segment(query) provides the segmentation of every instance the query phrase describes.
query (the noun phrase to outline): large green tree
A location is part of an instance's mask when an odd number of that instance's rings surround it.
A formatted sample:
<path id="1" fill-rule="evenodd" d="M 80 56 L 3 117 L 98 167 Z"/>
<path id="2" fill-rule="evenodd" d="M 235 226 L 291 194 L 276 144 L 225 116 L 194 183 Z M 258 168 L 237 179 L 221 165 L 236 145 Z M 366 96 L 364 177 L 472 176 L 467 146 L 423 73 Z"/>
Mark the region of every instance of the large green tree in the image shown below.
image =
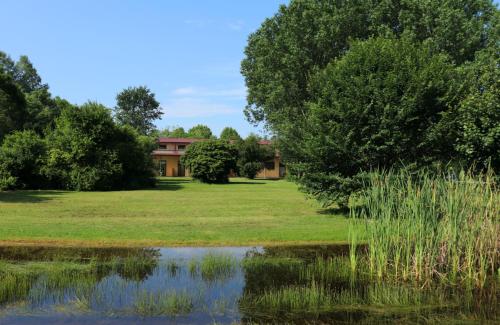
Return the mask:
<path id="1" fill-rule="evenodd" d="M 187 137 L 192 138 L 206 139 L 210 139 L 214 137 L 211 130 L 207 125 L 198 124 L 189 129 L 187 133 Z"/>
<path id="2" fill-rule="evenodd" d="M 477 60 L 479 52 L 499 44 L 498 11 L 491 0 L 445 0 L 441 1 L 387 0 L 330 1 L 326 0 L 293 0 L 270 19 L 266 19 L 258 30 L 250 36 L 241 68 L 248 90 L 246 113 L 249 122 L 262 123 L 276 135 L 283 158 L 289 163 L 290 170 L 305 190 L 328 205 L 334 201 L 344 203 L 349 194 L 359 187 L 362 172 L 375 167 L 385 168 L 403 162 L 418 166 L 453 160 L 463 161 L 463 154 L 469 152 L 466 161 L 490 161 L 498 140 L 493 126 L 497 124 L 496 87 L 466 86 L 469 73 L 459 71 Z M 473 118 L 479 104 L 481 121 Z M 466 132 L 459 137 L 453 127 Z M 489 66 L 498 70 L 498 63 Z"/>
<path id="3" fill-rule="evenodd" d="M 225 127 L 221 132 L 219 139 L 229 141 L 241 141 L 242 138 L 241 137 L 238 132 L 234 128 L 230 127 Z"/>
<path id="4" fill-rule="evenodd" d="M 141 134 L 146 135 L 150 134 L 155 128 L 153 121 L 160 119 L 163 114 L 160 104 L 156 99 L 154 94 L 146 86 L 140 86 L 138 87 L 129 87 L 118 94 L 116 98 L 117 102 L 115 109 L 115 116 L 118 122 L 123 125 L 128 125 L 136 129 Z"/>
<path id="5" fill-rule="evenodd" d="M 454 62 L 460 63 L 474 59 L 475 52 L 488 44 L 491 33 L 492 23 L 497 11 L 491 0 L 454 0 L 432 1 L 406 0 L 368 0 L 346 1 L 314 0 L 292 0 L 290 4 L 281 6 L 278 13 L 271 18 L 265 20 L 259 29 L 250 36 L 241 68 L 248 90 L 248 105 L 245 112 L 250 121 L 256 122 L 265 121 L 273 131 L 286 132 L 289 128 L 290 121 L 302 119 L 307 110 L 304 104 L 311 96 L 308 85 L 310 78 L 333 60 L 342 56 L 349 50 L 351 40 L 364 39 L 374 36 L 394 35 L 399 37 L 405 34 L 419 42 L 424 41 L 429 43 L 438 51 L 448 53 Z"/>
<path id="6" fill-rule="evenodd" d="M 27 56 L 21 56 L 17 62 L 13 60 L 5 53 L 0 51 L 0 71 L 9 77 L 24 95 L 26 102 L 23 120 L 24 122 L 22 128 L 33 130 L 40 135 L 48 129 L 53 128 L 55 120 L 60 113 L 62 107 L 71 104 L 59 98 L 53 98 L 49 91 L 48 85 L 43 83 L 37 71 Z"/>
<path id="7" fill-rule="evenodd" d="M 26 106 L 26 99 L 20 88 L 9 75 L 0 72 L 0 143 L 5 136 L 5 135 L 15 130 L 18 130 L 22 128 L 26 118 L 27 113 Z"/>

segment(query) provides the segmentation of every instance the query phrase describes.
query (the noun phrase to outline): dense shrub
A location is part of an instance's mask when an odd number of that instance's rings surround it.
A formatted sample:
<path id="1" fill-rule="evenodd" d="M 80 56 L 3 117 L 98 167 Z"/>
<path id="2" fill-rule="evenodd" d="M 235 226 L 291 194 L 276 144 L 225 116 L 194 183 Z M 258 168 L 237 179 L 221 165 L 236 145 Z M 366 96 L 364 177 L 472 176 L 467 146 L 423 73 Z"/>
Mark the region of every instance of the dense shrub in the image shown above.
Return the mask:
<path id="1" fill-rule="evenodd" d="M 57 120 L 55 129 L 48 137 L 48 153 L 47 162 L 43 172 L 51 181 L 53 187 L 77 190 L 105 190 L 127 188 L 150 184 L 152 175 L 151 162 L 149 147 L 140 141 L 137 134 L 129 127 L 118 127 L 114 122 L 108 109 L 98 103 L 88 103 L 78 108 L 72 109 L 65 109 Z"/>
<path id="2" fill-rule="evenodd" d="M 188 168 L 192 177 L 203 182 L 210 183 L 227 183 L 230 171 L 235 168 L 237 156 L 238 153 L 236 148 L 232 145 L 224 141 L 214 140 L 209 140 L 191 144 L 186 151 L 186 153 L 182 158 L 182 162 L 186 168 Z"/>
<path id="3" fill-rule="evenodd" d="M 263 169 L 263 163 L 259 162 L 248 162 L 239 167 L 239 172 L 241 176 L 251 179 L 254 179 L 259 171 Z"/>
<path id="4" fill-rule="evenodd" d="M 45 141 L 33 131 L 18 131 L 11 134 L 7 135 L 0 149 L 0 190 L 23 188 L 41 188 L 47 185 L 46 178 L 41 175 L 40 170 L 43 165 L 46 151 Z"/>
<path id="5" fill-rule="evenodd" d="M 238 159 L 237 163 L 238 171 L 240 175 L 251 179 L 255 178 L 256 174 L 264 167 L 264 162 L 265 162 L 274 158 L 275 152 L 273 147 L 266 145 L 260 145 L 259 142 L 260 138 L 254 134 L 250 134 L 247 138 L 237 143 L 238 149 Z"/>

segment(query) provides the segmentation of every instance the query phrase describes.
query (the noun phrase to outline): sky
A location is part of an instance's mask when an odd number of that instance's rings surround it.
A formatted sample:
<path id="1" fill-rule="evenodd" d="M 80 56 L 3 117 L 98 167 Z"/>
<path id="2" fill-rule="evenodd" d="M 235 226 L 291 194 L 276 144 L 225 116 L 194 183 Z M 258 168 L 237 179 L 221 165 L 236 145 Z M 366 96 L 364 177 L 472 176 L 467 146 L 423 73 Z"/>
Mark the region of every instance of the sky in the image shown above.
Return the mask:
<path id="1" fill-rule="evenodd" d="M 267 17 L 271 17 L 286 0 L 254 0 L 250 1 L 218 0 L 203 1 L 197 0 L 105 0 L 68 1 L 64 0 L 2 0 L 2 12 L 0 22 L 0 49 L 17 60 L 20 55 L 28 55 L 44 82 L 49 84 L 51 93 L 66 99 L 75 104 L 82 104 L 90 100 L 99 102 L 111 108 L 115 106 L 116 94 L 126 87 L 146 85 L 154 92 L 165 113 L 161 121 L 156 122 L 158 128 L 181 126 L 187 129 L 199 123 L 208 125 L 217 136 L 225 126 L 234 127 L 243 137 L 251 132 L 262 133 L 262 127 L 255 128 L 245 120 L 243 110 L 246 104 L 246 90 L 240 67 L 248 37 Z"/>

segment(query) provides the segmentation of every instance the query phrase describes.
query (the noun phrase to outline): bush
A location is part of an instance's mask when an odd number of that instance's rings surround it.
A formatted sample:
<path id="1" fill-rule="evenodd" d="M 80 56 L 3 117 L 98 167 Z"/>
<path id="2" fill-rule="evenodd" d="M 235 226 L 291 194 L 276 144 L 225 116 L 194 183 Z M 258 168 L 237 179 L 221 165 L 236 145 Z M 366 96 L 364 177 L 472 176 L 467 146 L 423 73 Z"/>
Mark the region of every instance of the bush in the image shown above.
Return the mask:
<path id="1" fill-rule="evenodd" d="M 6 136 L 0 150 L 0 190 L 23 188 L 41 188 L 47 185 L 46 178 L 42 176 L 41 171 L 44 162 L 46 151 L 46 146 L 44 140 L 37 135 L 34 131 L 18 131 Z"/>
<path id="2" fill-rule="evenodd" d="M 274 148 L 271 146 L 263 146 L 259 144 L 260 138 L 254 134 L 250 134 L 247 138 L 243 140 L 238 142 L 238 147 L 239 155 L 237 164 L 238 168 L 238 171 L 240 175 L 251 179 L 255 178 L 256 174 L 263 168 L 263 163 L 274 158 L 275 152 Z"/>
<path id="3" fill-rule="evenodd" d="M 214 140 L 200 142 L 194 143 L 188 147 L 185 154 L 182 158 L 182 162 L 186 168 L 188 168 L 192 177 L 206 183 L 227 183 L 230 171 L 235 168 L 237 156 L 238 152 L 234 146 L 224 141 Z"/>
<path id="4" fill-rule="evenodd" d="M 250 179 L 254 179 L 259 171 L 263 168 L 263 164 L 259 162 L 247 162 L 240 167 L 239 171 L 241 176 L 243 176 Z"/>
<path id="5" fill-rule="evenodd" d="M 98 103 L 88 103 L 78 108 L 69 108 L 64 110 L 57 121 L 55 130 L 48 136 L 49 144 L 47 163 L 44 169 L 44 174 L 52 181 L 52 187 L 76 190 L 104 190 L 132 188 L 153 184 L 149 146 L 139 138 L 138 133 L 128 126 L 120 127 L 115 124 L 108 109 Z"/>

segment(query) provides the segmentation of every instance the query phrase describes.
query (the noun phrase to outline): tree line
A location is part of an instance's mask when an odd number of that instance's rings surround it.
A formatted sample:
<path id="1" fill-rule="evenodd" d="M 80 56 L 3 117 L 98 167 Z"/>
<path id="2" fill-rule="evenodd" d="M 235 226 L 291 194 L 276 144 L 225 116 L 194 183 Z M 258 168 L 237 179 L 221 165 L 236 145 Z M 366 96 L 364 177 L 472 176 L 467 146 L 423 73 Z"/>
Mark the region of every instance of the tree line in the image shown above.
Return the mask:
<path id="1" fill-rule="evenodd" d="M 363 187 L 366 174 L 373 170 L 395 168 L 440 170 L 464 168 L 480 171 L 489 168 L 497 172 L 500 168 L 500 48 L 499 9 L 489 0 L 444 0 L 440 1 L 388 0 L 331 1 L 327 0 L 292 0 L 289 5 L 283 5 L 274 16 L 264 21 L 258 30 L 249 37 L 241 67 L 248 90 L 248 104 L 244 112 L 251 123 L 263 123 L 277 138 L 282 156 L 293 178 L 300 184 L 302 189 L 326 205 L 337 203 L 345 206 L 351 194 Z"/>
<path id="2" fill-rule="evenodd" d="M 118 94 L 116 107 L 112 110 L 97 102 L 88 102 L 82 105 L 74 105 L 59 97 L 53 97 L 49 91 L 49 86 L 44 83 L 27 56 L 21 56 L 17 62 L 12 59 L 5 52 L 0 53 L 0 190 L 25 188 L 36 189 L 46 188 L 76 190 L 104 190 L 134 188 L 153 185 L 154 181 L 150 154 L 155 145 L 151 135 L 155 128 L 153 122 L 162 116 L 162 110 L 153 93 L 146 87 L 129 87 Z"/>

